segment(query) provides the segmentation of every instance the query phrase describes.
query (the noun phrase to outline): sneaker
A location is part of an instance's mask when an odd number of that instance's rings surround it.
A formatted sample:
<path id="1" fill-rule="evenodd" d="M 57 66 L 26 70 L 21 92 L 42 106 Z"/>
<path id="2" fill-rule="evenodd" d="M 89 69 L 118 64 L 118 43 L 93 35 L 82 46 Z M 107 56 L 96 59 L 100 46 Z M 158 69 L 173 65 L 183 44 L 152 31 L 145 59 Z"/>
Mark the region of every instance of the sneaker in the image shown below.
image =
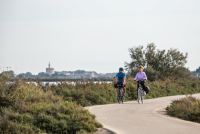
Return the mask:
<path id="1" fill-rule="evenodd" d="M 138 101 L 138 97 L 136 101 L 137 103 Z"/>

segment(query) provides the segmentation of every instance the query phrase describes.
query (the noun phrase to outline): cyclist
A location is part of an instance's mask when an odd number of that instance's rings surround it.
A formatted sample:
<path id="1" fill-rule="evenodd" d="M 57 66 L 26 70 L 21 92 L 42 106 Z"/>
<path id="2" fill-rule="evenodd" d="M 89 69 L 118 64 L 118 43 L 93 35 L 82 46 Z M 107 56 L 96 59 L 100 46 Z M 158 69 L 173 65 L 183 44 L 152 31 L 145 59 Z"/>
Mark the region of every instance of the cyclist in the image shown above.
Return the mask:
<path id="1" fill-rule="evenodd" d="M 126 83 L 126 75 L 123 71 L 125 70 L 121 67 L 120 69 L 119 67 L 119 73 L 116 74 L 115 81 L 115 85 L 116 83 L 123 84 L 124 85 L 123 89 L 124 93 L 124 98 L 126 95 L 126 87 L 125 89 Z M 118 81 L 118 82 L 117 83 L 117 81 Z M 119 89 L 118 88 L 118 90 L 119 90 Z"/>
<path id="2" fill-rule="evenodd" d="M 145 72 L 143 72 L 144 67 L 141 65 L 140 64 L 139 71 L 136 75 L 135 80 L 134 78 L 135 82 L 137 80 L 147 80 L 147 76 L 146 76 Z M 147 88 L 145 83 L 141 83 L 141 85 L 145 91 L 146 87 Z M 138 89 L 137 91 L 137 97 L 138 99 Z M 139 84 L 138 86 L 137 84 L 137 90 L 138 88 Z M 137 100 L 137 101 L 138 101 L 139 100 Z"/>

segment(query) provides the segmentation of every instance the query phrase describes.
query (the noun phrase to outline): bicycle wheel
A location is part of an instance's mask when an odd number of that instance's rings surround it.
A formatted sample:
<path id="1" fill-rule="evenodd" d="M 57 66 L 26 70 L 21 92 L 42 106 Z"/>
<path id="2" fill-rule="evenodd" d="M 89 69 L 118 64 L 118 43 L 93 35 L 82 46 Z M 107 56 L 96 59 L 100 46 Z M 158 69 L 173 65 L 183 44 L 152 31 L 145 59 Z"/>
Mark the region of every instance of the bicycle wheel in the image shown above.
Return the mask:
<path id="1" fill-rule="evenodd" d="M 140 99 L 141 103 L 143 103 L 142 96 L 142 90 L 140 88 Z"/>
<path id="2" fill-rule="evenodd" d="M 123 105 L 123 98 L 122 93 L 122 89 L 120 89 L 120 99 Z"/>
<path id="3" fill-rule="evenodd" d="M 140 104 L 140 89 L 138 89 L 138 104 Z"/>
<path id="4" fill-rule="evenodd" d="M 122 99 L 122 103 L 126 102 L 125 101 L 125 97 L 123 95 Z"/>
<path id="5" fill-rule="evenodd" d="M 120 90 L 118 88 L 118 98 L 117 98 L 119 105 L 120 103 Z"/>

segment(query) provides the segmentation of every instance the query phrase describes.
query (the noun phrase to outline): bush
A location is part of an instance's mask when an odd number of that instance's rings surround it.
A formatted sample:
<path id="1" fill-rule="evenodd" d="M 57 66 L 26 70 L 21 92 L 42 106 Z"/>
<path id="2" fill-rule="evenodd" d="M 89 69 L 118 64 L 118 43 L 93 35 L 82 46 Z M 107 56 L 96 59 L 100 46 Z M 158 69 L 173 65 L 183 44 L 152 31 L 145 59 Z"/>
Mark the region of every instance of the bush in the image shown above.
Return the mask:
<path id="1" fill-rule="evenodd" d="M 186 120 L 187 120 L 200 123 L 200 99 L 198 99 L 194 97 L 190 96 L 185 96 L 187 97 L 176 100 L 172 101 L 172 103 L 166 108 L 167 112 L 168 115 L 172 116 Z"/>
<path id="2" fill-rule="evenodd" d="M 55 95 L 63 96 L 63 99 L 67 101 L 70 101 L 77 102 L 77 104 L 79 104 L 83 106 L 87 106 L 103 104 L 108 104 L 117 102 L 116 97 L 117 99 L 117 94 L 116 90 L 113 86 L 112 83 L 100 82 L 95 83 L 91 81 L 89 83 L 88 81 L 84 82 L 76 81 L 75 84 L 69 82 L 65 82 L 57 83 L 57 85 L 53 85 L 49 87 L 48 86 L 48 91 L 53 91 L 51 92 Z"/>
<path id="3" fill-rule="evenodd" d="M 36 85 L 32 83 L 28 83 L 19 79 L 12 83 L 8 83 L 10 78 L 6 76 L 1 76 L 0 79 L 0 133 L 5 134 L 11 133 L 16 134 L 27 133 L 25 134 L 44 133 L 81 134 L 88 134 L 92 133 L 97 130 L 98 127 L 102 127 L 102 125 L 95 120 L 95 115 L 90 114 L 90 112 L 81 106 L 80 106 L 75 102 L 67 101 L 63 95 L 54 95 L 51 90 L 44 92 L 40 85 L 36 86 Z"/>
<path id="4" fill-rule="evenodd" d="M 65 82 L 61 82 L 50 86 L 48 84 L 44 86 L 43 86 L 44 91 L 52 91 L 53 94 L 58 96 L 62 96 L 64 100 L 72 102 L 78 102 L 76 103 L 82 106 L 87 106 L 104 104 L 108 104 L 117 102 L 117 94 L 116 90 L 113 85 L 113 83 L 99 82 L 95 83 L 91 81 L 82 82 L 78 81 L 74 82 L 76 83 Z M 146 96 L 147 99 L 162 97 L 167 96 L 186 94 L 199 93 L 200 91 L 200 80 L 198 79 L 177 79 L 173 77 L 169 77 L 159 81 L 151 81 L 153 82 L 147 81 L 146 83 L 150 88 L 150 92 Z M 127 93 L 126 100 L 133 100 L 137 98 L 137 82 L 134 82 L 133 78 L 128 78 L 127 76 L 127 80 L 126 91 Z"/>
<path id="5" fill-rule="evenodd" d="M 0 133 L 16 133 L 14 134 L 23 133 L 63 133 L 82 134 L 93 133 L 98 127 L 102 127 L 102 125 L 95 121 L 95 116 L 89 113 L 90 112 L 82 107 L 83 106 L 97 105 L 104 104 L 108 104 L 117 102 L 117 93 L 112 83 L 108 83 L 100 81 L 96 83 L 87 81 L 85 82 L 75 81 L 75 83 L 65 82 L 61 82 L 50 86 L 48 83 L 46 85 L 42 85 L 40 80 L 37 81 L 37 85 L 31 82 L 29 83 L 18 78 L 14 83 L 10 83 L 10 77 L 7 75 L 2 75 L 0 78 Z M 147 81 L 146 83 L 150 88 L 150 92 L 146 96 L 147 99 L 182 94 L 200 93 L 200 79 L 180 79 L 176 80 L 175 78 L 171 77 L 163 80 L 150 82 Z M 127 82 L 126 89 L 127 93 L 126 100 L 131 100 L 136 99 L 137 95 L 137 83 L 133 81 L 133 78 L 127 78 Z M 195 118 L 198 114 L 190 114 L 191 118 Z"/>
<path id="6" fill-rule="evenodd" d="M 147 81 L 146 84 L 147 85 L 149 86 L 150 90 L 150 91 L 146 96 L 147 99 L 162 97 L 167 96 L 180 95 L 189 94 L 200 93 L 200 80 L 198 79 L 180 79 L 176 80 L 172 77 L 170 77 L 163 80 L 155 81 L 151 82 Z M 126 89 L 128 96 L 127 94 L 126 100 L 130 100 L 137 99 L 137 82 L 134 82 L 133 78 L 129 78 L 127 81 L 127 84 Z"/>

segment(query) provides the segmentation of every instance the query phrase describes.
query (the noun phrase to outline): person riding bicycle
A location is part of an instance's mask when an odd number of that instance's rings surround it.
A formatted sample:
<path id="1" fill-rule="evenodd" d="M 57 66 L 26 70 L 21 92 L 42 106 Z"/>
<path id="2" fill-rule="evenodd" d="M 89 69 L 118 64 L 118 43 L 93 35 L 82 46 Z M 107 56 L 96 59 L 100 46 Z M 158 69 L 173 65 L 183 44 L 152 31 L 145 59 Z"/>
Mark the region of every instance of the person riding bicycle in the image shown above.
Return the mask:
<path id="1" fill-rule="evenodd" d="M 147 76 L 146 76 L 145 72 L 143 72 L 144 67 L 141 65 L 140 64 L 139 71 L 136 75 L 135 80 L 134 78 L 135 82 L 137 80 L 147 80 Z M 141 83 L 141 85 L 145 91 L 146 87 L 147 88 L 145 83 L 143 83 L 145 82 Z M 137 97 L 138 99 L 138 90 L 137 91 Z M 138 89 L 138 85 L 139 86 L 137 83 L 137 89 Z M 137 100 L 137 101 L 138 101 L 139 100 Z"/>
<path id="2" fill-rule="evenodd" d="M 116 74 L 115 81 L 115 85 L 116 83 L 123 84 L 124 85 L 123 89 L 124 93 L 124 98 L 126 95 L 126 87 L 125 89 L 126 83 L 126 75 L 123 71 L 125 70 L 121 67 L 120 69 L 119 67 L 119 73 Z M 117 81 L 118 81 L 118 82 L 117 83 Z"/>

